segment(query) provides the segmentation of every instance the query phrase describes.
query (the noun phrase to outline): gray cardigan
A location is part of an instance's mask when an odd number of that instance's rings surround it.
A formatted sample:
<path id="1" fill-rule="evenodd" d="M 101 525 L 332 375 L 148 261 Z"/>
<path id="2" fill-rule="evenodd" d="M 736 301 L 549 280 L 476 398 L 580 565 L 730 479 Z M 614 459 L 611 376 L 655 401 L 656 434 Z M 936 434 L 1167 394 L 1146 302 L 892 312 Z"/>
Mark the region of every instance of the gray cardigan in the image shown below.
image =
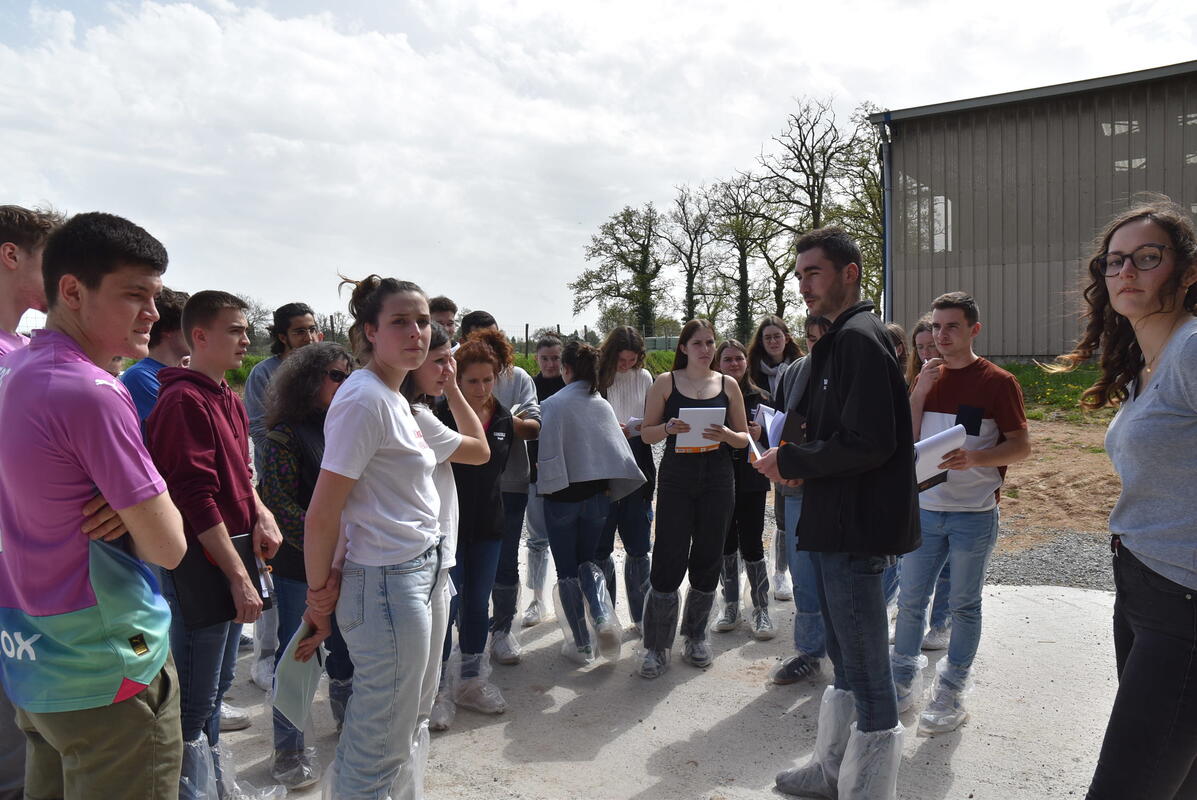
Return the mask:
<path id="1" fill-rule="evenodd" d="M 796 409 L 804 394 L 809 382 L 810 370 L 809 356 L 804 356 L 799 359 L 788 364 L 778 380 L 778 387 L 773 399 L 777 409 L 788 413 Z M 774 484 L 775 490 L 780 496 L 803 496 L 803 486 L 792 487 L 781 484 Z"/>
<path id="2" fill-rule="evenodd" d="M 590 385 L 583 381 L 574 381 L 541 403 L 541 429 L 539 439 L 538 479 L 537 488 L 539 494 L 545 495 L 565 489 L 572 483 L 596 480 L 608 480 L 612 502 L 627 496 L 645 483 L 645 477 L 637 465 L 627 440 L 621 430 L 610 405 L 597 393 L 589 393 Z"/>

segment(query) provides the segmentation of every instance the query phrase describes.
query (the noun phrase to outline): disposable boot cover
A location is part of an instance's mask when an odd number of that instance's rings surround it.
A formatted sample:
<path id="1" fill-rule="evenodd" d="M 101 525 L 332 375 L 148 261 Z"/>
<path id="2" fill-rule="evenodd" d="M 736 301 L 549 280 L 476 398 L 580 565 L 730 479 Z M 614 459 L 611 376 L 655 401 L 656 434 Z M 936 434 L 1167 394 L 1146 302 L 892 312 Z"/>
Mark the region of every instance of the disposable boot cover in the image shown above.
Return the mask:
<path id="1" fill-rule="evenodd" d="M 740 618 L 739 553 L 722 556 L 720 579 L 723 600 L 722 611 L 714 624 L 714 630 L 726 632 L 735 629 Z"/>
<path id="2" fill-rule="evenodd" d="M 218 779 L 220 783 L 222 800 L 279 800 L 288 796 L 286 787 L 276 784 L 259 789 L 245 781 L 237 781 L 235 759 L 230 748 L 222 743 L 212 749 L 213 761 Z"/>
<path id="3" fill-rule="evenodd" d="M 301 789 L 316 783 L 320 777 L 318 753 L 312 746 L 296 751 L 275 751 L 271 767 L 271 776 L 287 789 Z M 308 740 L 314 740 L 313 736 Z"/>
<path id="4" fill-rule="evenodd" d="M 769 593 L 770 589 L 767 562 L 762 559 L 758 561 L 745 562 L 749 591 L 753 606 L 752 613 L 753 633 L 754 637 L 760 640 L 772 639 L 775 635 L 776 631 L 769 614 Z"/>
<path id="5" fill-rule="evenodd" d="M 788 570 L 788 556 L 786 550 L 786 537 L 784 531 L 778 530 L 774 532 L 773 543 L 773 549 L 775 561 L 773 580 L 775 597 L 780 600 L 792 600 L 793 594 L 790 577 Z"/>
<path id="6" fill-rule="evenodd" d="M 650 587 L 651 562 L 649 555 L 637 556 L 627 555 L 624 561 L 624 577 L 631 619 L 638 626 L 642 620 L 645 599 Z M 611 595 L 613 608 L 615 604 L 615 590 L 612 581 L 608 581 L 608 588 Z"/>
<path id="7" fill-rule="evenodd" d="M 622 636 L 622 626 L 616 614 L 612 600 L 607 590 L 603 573 L 593 562 L 586 562 L 579 565 L 579 581 L 586 603 L 590 621 L 597 635 L 592 641 L 597 640 L 599 655 L 612 661 L 620 660 Z"/>
<path id="8" fill-rule="evenodd" d="M 604 559 L 595 559 L 593 563 L 601 570 L 613 605 L 617 597 L 616 574 L 616 565 L 613 557 L 609 556 Z"/>
<path id="9" fill-rule="evenodd" d="M 463 678 L 457 687 L 454 698 L 457 705 L 483 714 L 500 714 L 506 711 L 507 705 L 498 687 L 483 677 Z"/>
<path id="10" fill-rule="evenodd" d="M 897 800 L 896 788 L 899 768 L 901 763 L 904 729 L 900 722 L 894 729 L 871 732 L 860 732 L 854 722 L 839 774 L 838 800 Z"/>
<path id="11" fill-rule="evenodd" d="M 779 773 L 775 780 L 777 788 L 784 793 L 804 797 L 818 797 L 836 800 L 841 766 L 849 740 L 851 728 L 856 717 L 855 699 L 851 693 L 828 685 L 821 700 L 814 754 L 806 765 Z"/>
<path id="12" fill-rule="evenodd" d="M 328 689 L 329 702 L 331 711 L 339 730 L 343 724 L 346 708 L 352 695 L 353 687 L 352 678 L 346 679 L 330 679 Z"/>
<path id="13" fill-rule="evenodd" d="M 924 711 L 920 714 L 918 731 L 920 735 L 931 735 L 953 731 L 960 727 L 970 716 L 964 705 L 964 697 L 972 690 L 972 683 L 969 677 L 970 669 L 952 665 L 945 657 L 937 666 L 937 675 L 930 693 L 930 700 Z"/>
<path id="14" fill-rule="evenodd" d="M 667 651 L 672 648 L 677 629 L 680 599 L 677 592 L 659 592 L 650 588 L 646 601 L 643 619 L 643 644 L 645 649 Z"/>
<path id="15" fill-rule="evenodd" d="M 496 583 L 492 589 L 492 615 L 490 627 L 491 632 L 506 632 L 511 630 L 519 599 L 519 585 L 508 585 Z"/>
<path id="16" fill-rule="evenodd" d="M 424 781 L 430 746 L 430 739 L 428 721 L 423 721 L 417 727 L 412 740 L 409 759 L 404 762 L 390 788 L 391 798 L 409 798 L 413 800 L 425 800 Z"/>
<path id="17" fill-rule="evenodd" d="M 505 631 L 493 631 L 490 635 L 488 645 L 493 658 L 497 663 L 505 665 L 514 665 L 520 663 L 522 656 L 522 645 L 516 627 Z"/>
<path id="18" fill-rule="evenodd" d="M 202 734 L 199 739 L 183 742 L 182 767 L 179 796 L 181 800 L 218 800 L 219 796 L 216 771 L 212 751 L 206 736 Z"/>
<path id="19" fill-rule="evenodd" d="M 456 705 L 452 699 L 451 692 L 443 683 L 436 696 L 429 716 L 429 729 L 435 731 L 441 731 L 448 730 L 455 718 L 456 710 Z"/>
<path id="20" fill-rule="evenodd" d="M 538 594 L 543 592 L 545 588 L 549 566 L 550 552 L 549 548 L 535 549 L 530 546 L 527 549 L 527 577 L 526 582 L 527 588 Z"/>
<path id="21" fill-rule="evenodd" d="M 929 664 L 926 655 L 908 656 L 899 654 L 891 648 L 891 666 L 893 673 L 899 713 L 903 713 L 910 708 L 921 699 L 923 692 L 923 669 Z M 904 676 L 910 676 L 909 681 L 903 680 Z"/>
<path id="22" fill-rule="evenodd" d="M 684 658 L 691 664 L 698 667 L 707 667 L 713 660 L 713 655 L 709 645 L 707 633 L 710 626 L 715 597 L 715 591 L 705 592 L 690 586 L 687 591 L 685 605 L 682 616 L 681 631 L 684 638 Z"/>
<path id="23" fill-rule="evenodd" d="M 554 601 L 558 611 L 557 617 L 563 636 L 562 655 L 576 659 L 580 649 L 591 647 L 592 643 L 585 616 L 585 602 L 580 582 L 578 578 L 569 578 L 558 581 L 554 590 Z"/>

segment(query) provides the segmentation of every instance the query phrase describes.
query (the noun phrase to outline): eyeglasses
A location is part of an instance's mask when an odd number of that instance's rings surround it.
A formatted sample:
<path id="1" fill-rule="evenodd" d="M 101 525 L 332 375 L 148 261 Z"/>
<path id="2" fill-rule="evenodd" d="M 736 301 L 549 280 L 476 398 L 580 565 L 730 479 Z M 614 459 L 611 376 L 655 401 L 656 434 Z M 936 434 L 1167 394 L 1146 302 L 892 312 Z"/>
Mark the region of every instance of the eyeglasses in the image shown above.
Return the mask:
<path id="1" fill-rule="evenodd" d="M 340 384 L 348 378 L 350 373 L 339 369 L 331 369 L 326 372 L 329 379 L 335 383 Z"/>
<path id="2" fill-rule="evenodd" d="M 767 334 L 762 337 L 763 341 L 767 342 L 774 343 L 782 341 L 786 338 L 784 334 Z"/>
<path id="3" fill-rule="evenodd" d="M 1164 244 L 1149 243 L 1140 246 L 1128 255 L 1116 253 L 1107 253 L 1094 259 L 1092 266 L 1094 272 L 1109 277 L 1119 274 L 1124 266 L 1127 259 L 1131 261 L 1134 267 L 1141 271 L 1147 271 L 1157 268 L 1162 262 L 1164 249 L 1173 249 Z"/>
<path id="4" fill-rule="evenodd" d="M 287 332 L 289 336 L 307 336 L 313 338 L 320 332 L 318 327 L 313 326 L 313 327 L 291 329 Z"/>

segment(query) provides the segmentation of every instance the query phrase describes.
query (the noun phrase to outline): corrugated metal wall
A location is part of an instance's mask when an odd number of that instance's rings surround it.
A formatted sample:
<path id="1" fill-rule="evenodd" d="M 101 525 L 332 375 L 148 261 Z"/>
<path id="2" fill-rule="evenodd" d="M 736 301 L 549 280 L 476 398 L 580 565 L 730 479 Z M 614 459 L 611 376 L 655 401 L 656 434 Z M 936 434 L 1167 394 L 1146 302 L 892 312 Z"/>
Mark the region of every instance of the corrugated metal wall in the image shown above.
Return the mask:
<path id="1" fill-rule="evenodd" d="M 941 292 L 961 290 L 973 293 L 981 308 L 983 328 L 976 350 L 989 357 L 1049 356 L 1068 351 L 1080 331 L 1080 298 L 1090 242 L 1108 218 L 1125 207 L 1134 192 L 1153 191 L 1165 193 L 1197 215 L 1197 73 L 1144 84 L 894 122 L 890 127 L 894 189 L 891 221 L 894 319 L 909 329 Z"/>

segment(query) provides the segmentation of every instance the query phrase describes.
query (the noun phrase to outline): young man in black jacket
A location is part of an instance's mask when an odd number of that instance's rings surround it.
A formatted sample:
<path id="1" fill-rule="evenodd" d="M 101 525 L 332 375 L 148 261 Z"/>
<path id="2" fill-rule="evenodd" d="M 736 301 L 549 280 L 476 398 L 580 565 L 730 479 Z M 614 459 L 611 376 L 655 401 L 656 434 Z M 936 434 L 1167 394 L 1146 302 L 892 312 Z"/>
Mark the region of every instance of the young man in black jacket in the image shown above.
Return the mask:
<path id="1" fill-rule="evenodd" d="M 804 483 L 804 501 L 798 529 L 798 549 L 812 552 L 835 683 L 823 694 L 815 752 L 810 764 L 778 774 L 777 788 L 789 794 L 859 800 L 895 797 L 902 738 L 888 653 L 888 625 L 881 575 L 897 556 L 915 550 L 920 543 L 910 411 L 904 380 L 885 327 L 873 312 L 873 303 L 860 300 L 860 250 L 844 230 L 827 226 L 799 237 L 795 272 L 810 313 L 830 318 L 832 325 L 810 353 L 810 381 L 798 410 L 806 419 L 805 439 L 768 451 L 757 463 L 757 468 L 774 480 Z"/>

